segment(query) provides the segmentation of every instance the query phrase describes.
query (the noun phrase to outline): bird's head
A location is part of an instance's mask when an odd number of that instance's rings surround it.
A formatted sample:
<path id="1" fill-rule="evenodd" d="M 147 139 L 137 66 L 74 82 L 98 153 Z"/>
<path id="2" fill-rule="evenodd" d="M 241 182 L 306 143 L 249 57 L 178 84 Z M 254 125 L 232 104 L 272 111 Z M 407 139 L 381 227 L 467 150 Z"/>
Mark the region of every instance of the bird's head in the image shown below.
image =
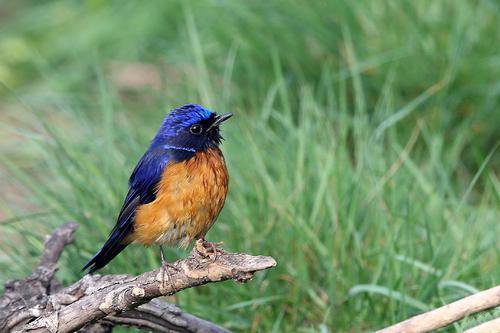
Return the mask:
<path id="1" fill-rule="evenodd" d="M 157 134 L 153 140 L 151 146 L 154 147 L 176 150 L 184 154 L 189 153 L 193 153 L 207 149 L 210 147 L 215 147 L 219 145 L 222 139 L 220 132 L 219 125 L 224 121 L 231 117 L 232 113 L 217 114 L 197 104 L 187 104 L 171 111 L 164 120 Z"/>

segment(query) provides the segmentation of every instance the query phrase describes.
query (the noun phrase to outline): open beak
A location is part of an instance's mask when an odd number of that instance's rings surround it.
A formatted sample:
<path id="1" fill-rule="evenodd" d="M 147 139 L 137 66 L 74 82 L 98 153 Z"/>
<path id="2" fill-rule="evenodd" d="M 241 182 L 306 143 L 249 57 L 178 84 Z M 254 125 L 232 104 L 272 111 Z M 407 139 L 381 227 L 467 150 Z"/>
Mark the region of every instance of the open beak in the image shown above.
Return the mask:
<path id="1" fill-rule="evenodd" d="M 218 115 L 216 116 L 214 121 L 209 127 L 207 130 L 208 131 L 212 130 L 214 128 L 218 127 L 220 124 L 228 119 L 234 115 L 231 113 L 223 113 L 225 114 Z"/>

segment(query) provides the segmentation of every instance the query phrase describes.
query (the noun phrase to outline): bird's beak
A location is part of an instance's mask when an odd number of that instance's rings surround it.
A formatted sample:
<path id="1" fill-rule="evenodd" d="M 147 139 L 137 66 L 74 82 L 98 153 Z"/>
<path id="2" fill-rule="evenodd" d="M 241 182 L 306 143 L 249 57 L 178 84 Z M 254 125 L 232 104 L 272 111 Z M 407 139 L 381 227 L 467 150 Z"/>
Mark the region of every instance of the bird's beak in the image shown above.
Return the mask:
<path id="1" fill-rule="evenodd" d="M 208 131 L 219 126 L 220 124 L 228 119 L 234 115 L 231 113 L 223 113 L 225 114 L 218 115 L 216 116 L 214 121 L 209 127 L 207 130 Z"/>

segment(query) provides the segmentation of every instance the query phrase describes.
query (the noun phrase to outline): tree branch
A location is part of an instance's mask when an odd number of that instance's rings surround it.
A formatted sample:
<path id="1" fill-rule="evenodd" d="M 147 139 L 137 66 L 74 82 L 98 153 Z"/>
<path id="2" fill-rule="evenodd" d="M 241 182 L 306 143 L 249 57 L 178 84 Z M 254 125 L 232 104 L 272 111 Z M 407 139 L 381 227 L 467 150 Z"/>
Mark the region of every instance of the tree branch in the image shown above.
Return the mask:
<path id="1" fill-rule="evenodd" d="M 490 289 L 477 293 L 431 311 L 418 315 L 389 327 L 377 331 L 377 333 L 398 333 L 403 332 L 407 333 L 420 332 L 428 332 L 448 325 L 469 315 L 495 307 L 500 305 L 500 285 Z M 490 324 L 492 325 L 499 325 L 498 321 Z"/>
<path id="2" fill-rule="evenodd" d="M 121 325 L 134 326 L 164 332 L 228 332 L 220 327 L 183 312 L 175 306 L 153 299 L 162 296 L 172 295 L 181 290 L 209 283 L 232 279 L 242 283 L 250 280 L 255 272 L 273 267 L 277 264 L 273 258 L 239 253 L 221 253 L 213 260 L 202 256 L 194 249 L 187 258 L 177 261 L 169 269 L 168 274 L 161 268 L 137 276 L 123 275 L 87 275 L 69 287 L 63 288 L 55 288 L 54 275 L 57 268 L 56 263 L 65 245 L 72 241 L 72 236 L 77 227 L 77 223 L 67 223 L 57 229 L 45 244 L 45 249 L 39 264 L 28 279 L 6 283 L 5 294 L 0 299 L 0 331 L 9 330 L 19 330 L 33 332 L 70 332 L 78 330 L 88 324 L 99 322 L 99 326 L 87 326 L 83 330 L 87 332 L 106 332 L 109 326 Z"/>
<path id="3" fill-rule="evenodd" d="M 149 303 L 141 305 L 135 309 L 130 310 L 120 314 L 105 317 L 102 321 L 109 323 L 113 326 L 131 326 L 138 327 L 162 333 L 179 332 L 183 332 L 230 333 L 215 324 L 203 320 L 181 311 L 177 306 L 156 299 L 152 299 Z"/>

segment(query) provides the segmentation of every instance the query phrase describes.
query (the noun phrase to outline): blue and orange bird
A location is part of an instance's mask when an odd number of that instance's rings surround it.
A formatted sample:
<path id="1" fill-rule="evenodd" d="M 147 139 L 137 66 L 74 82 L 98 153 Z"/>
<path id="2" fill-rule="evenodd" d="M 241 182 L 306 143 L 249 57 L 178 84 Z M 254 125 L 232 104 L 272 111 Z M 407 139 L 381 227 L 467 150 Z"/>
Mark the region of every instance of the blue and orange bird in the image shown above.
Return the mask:
<path id="1" fill-rule="evenodd" d="M 204 240 L 206 234 L 218 216 L 224 204 L 228 189 L 228 174 L 223 155 L 219 147 L 222 139 L 219 128 L 220 124 L 231 117 L 232 113 L 217 114 L 199 105 L 187 104 L 171 111 L 166 117 L 157 133 L 132 173 L 129 180 L 129 189 L 114 227 L 104 245 L 84 267 L 91 273 L 105 266 L 126 247 L 132 243 L 138 243 L 146 246 L 159 245 L 162 263 L 166 264 L 164 259 L 162 245 L 185 247 L 194 240 L 198 240 L 206 247 L 216 250 L 215 245 Z"/>

